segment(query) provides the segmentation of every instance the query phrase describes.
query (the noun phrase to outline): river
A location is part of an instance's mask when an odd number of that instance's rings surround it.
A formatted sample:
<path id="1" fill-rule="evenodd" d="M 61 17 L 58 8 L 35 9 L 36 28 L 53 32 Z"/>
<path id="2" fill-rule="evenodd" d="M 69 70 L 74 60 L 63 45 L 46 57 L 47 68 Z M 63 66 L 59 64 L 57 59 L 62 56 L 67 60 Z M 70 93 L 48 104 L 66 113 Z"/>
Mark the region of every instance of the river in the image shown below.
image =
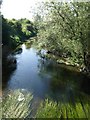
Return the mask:
<path id="1" fill-rule="evenodd" d="M 66 99 L 66 100 L 70 99 L 70 96 L 74 97 L 72 98 L 73 100 L 75 95 L 76 97 L 81 93 L 83 93 L 85 95 L 90 95 L 88 80 L 88 78 L 79 72 L 75 70 L 75 68 L 71 66 L 67 66 L 63 64 L 59 64 L 54 61 L 54 60 L 46 58 L 42 58 L 38 53 L 36 49 L 32 47 L 29 48 L 28 49 L 24 43 L 21 47 L 22 48 L 22 52 L 18 54 L 19 53 L 17 53 L 13 55 L 16 59 L 17 60 L 16 67 L 12 72 L 5 77 L 4 75 L 3 78 L 5 82 L 3 82 L 3 91 L 14 90 L 20 89 L 24 89 L 32 93 L 36 101 L 39 100 L 43 100 L 46 98 L 51 98 L 57 101 L 64 95 Z"/>

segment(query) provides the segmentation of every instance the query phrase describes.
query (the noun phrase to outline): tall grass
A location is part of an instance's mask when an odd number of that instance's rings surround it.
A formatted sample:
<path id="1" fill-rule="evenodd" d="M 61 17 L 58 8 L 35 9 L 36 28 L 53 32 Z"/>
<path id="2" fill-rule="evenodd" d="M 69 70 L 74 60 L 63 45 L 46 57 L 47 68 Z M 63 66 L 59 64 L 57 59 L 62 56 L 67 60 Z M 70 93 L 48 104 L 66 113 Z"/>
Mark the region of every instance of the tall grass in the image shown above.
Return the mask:
<path id="1" fill-rule="evenodd" d="M 14 90 L 16 91 L 12 92 L 7 96 L 3 98 L 2 105 L 2 118 L 25 118 L 30 114 L 31 110 L 30 108 L 32 99 L 33 99 L 33 97 L 31 93 L 27 93 L 24 91 L 18 90 Z"/>
<path id="2" fill-rule="evenodd" d="M 58 103 L 52 100 L 49 100 L 47 99 L 43 102 L 42 102 L 38 110 L 37 111 L 36 118 L 74 118 L 72 119 L 76 118 L 74 119 L 79 118 L 85 118 L 89 119 L 90 105 L 88 102 L 84 102 L 83 104 L 79 101 L 78 101 L 74 104 L 66 102 L 58 102 Z"/>
<path id="3" fill-rule="evenodd" d="M 90 100 L 89 96 L 80 95 L 80 96 L 77 97 L 79 98 L 75 98 L 75 102 L 73 103 L 69 101 L 66 101 L 65 98 L 61 98 L 63 99 L 57 102 L 49 98 L 49 99 L 47 98 L 43 101 L 41 103 L 39 107 L 38 109 L 37 107 L 37 111 L 34 117 L 35 118 L 61 118 L 59 119 L 66 118 L 74 118 L 72 119 L 81 118 L 85 118 L 89 119 L 90 107 Z M 32 105 L 33 95 L 30 93 L 26 92 L 23 90 L 16 90 L 12 92 L 5 97 L 4 97 L 2 101 L 0 101 L 0 116 L 2 116 L 2 118 L 28 118 L 33 109 L 31 105 Z"/>

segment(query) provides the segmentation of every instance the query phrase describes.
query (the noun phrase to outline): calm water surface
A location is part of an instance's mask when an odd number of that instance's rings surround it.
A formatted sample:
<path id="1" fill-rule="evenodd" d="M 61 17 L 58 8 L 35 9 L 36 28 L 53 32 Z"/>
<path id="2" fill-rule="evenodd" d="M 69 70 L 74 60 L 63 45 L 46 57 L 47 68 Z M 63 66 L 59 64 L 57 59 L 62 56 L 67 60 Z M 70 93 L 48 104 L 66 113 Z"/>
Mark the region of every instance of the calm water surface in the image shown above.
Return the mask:
<path id="1" fill-rule="evenodd" d="M 15 54 L 14 57 L 16 57 L 17 63 L 16 69 L 8 75 L 6 76 L 9 76 L 5 78 L 7 82 L 8 83 L 4 83 L 5 87 L 4 86 L 4 90 L 9 90 L 24 89 L 32 93 L 33 93 L 34 96 L 40 98 L 38 99 L 43 99 L 47 97 L 48 97 L 52 98 L 56 100 L 60 99 L 63 94 L 68 99 L 70 95 L 72 96 L 80 93 L 89 94 L 89 87 L 88 80 L 85 76 L 80 73 L 76 71 L 74 67 L 57 64 L 54 60 L 45 58 L 44 59 L 40 57 L 40 56 L 37 52 L 37 50 L 31 47 L 32 48 L 27 48 L 24 43 L 22 46 L 22 53 L 18 54 Z"/>

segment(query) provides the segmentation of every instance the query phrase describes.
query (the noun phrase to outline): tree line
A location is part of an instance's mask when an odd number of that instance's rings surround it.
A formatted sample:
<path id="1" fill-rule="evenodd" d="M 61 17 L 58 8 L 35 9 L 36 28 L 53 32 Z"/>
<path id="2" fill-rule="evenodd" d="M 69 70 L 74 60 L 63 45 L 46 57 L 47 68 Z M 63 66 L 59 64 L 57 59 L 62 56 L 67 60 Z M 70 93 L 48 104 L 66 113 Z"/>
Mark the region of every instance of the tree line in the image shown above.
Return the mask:
<path id="1" fill-rule="evenodd" d="M 33 23 L 29 20 L 25 18 L 26 19 L 20 19 L 18 20 L 14 19 L 10 20 L 6 19 L 3 17 L 2 18 L 2 42 L 3 46 L 6 45 L 11 47 L 14 48 L 24 41 L 30 39 L 32 37 L 36 36 L 37 32 L 37 30 Z"/>

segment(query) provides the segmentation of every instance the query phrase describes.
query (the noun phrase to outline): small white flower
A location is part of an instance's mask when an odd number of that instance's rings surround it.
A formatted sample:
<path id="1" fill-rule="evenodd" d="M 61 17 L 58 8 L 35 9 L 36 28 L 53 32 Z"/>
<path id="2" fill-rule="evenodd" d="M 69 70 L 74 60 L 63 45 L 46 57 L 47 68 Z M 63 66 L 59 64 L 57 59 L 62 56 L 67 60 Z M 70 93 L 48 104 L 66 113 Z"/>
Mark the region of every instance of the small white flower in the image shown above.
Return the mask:
<path id="1" fill-rule="evenodd" d="M 22 101 L 25 100 L 24 96 L 21 92 L 18 98 L 18 101 Z"/>

